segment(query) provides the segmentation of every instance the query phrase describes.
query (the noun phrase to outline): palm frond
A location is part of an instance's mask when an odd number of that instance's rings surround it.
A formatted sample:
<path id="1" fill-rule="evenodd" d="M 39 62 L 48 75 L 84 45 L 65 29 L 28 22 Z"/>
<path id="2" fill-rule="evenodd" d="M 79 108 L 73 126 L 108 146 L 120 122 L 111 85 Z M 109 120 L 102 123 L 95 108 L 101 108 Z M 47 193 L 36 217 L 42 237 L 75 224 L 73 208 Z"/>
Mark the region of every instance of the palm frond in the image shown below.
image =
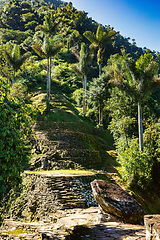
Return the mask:
<path id="1" fill-rule="evenodd" d="M 96 35 L 96 39 L 100 42 L 103 38 L 104 34 L 103 27 L 102 25 L 99 25 L 97 29 Z"/>
<path id="2" fill-rule="evenodd" d="M 111 30 L 112 31 L 109 31 L 107 35 L 108 35 L 108 38 L 113 39 L 115 36 L 115 31 Z"/>
<path id="3" fill-rule="evenodd" d="M 77 65 L 79 64 L 72 64 L 71 67 L 72 69 L 78 76 L 83 77 L 82 71 L 81 73 L 79 66 Z"/>
<path id="4" fill-rule="evenodd" d="M 131 76 L 134 86 L 137 82 L 136 77 L 129 64 L 124 58 L 123 61 L 125 65 L 126 68 Z"/>
<path id="5" fill-rule="evenodd" d="M 76 56 L 76 57 L 79 62 L 80 57 L 80 53 L 79 53 L 78 49 L 74 48 L 71 48 L 72 53 Z"/>
<path id="6" fill-rule="evenodd" d="M 98 44 L 95 34 L 90 31 L 86 31 L 83 35 L 94 45 Z"/>
<path id="7" fill-rule="evenodd" d="M 12 66 L 14 62 L 12 58 L 12 55 L 5 50 L 4 51 L 4 55 L 6 60 L 8 64 Z"/>
<path id="8" fill-rule="evenodd" d="M 44 55 L 49 56 L 50 48 L 50 44 L 51 46 L 50 42 L 50 38 L 49 37 L 45 37 L 43 42 L 42 51 L 46 54 Z"/>
<path id="9" fill-rule="evenodd" d="M 63 44 L 61 43 L 57 43 L 59 44 L 54 45 L 56 46 L 52 45 L 50 46 L 50 50 L 49 55 L 54 57 L 61 49 L 63 46 Z"/>
<path id="10" fill-rule="evenodd" d="M 15 63 L 16 66 L 15 69 L 19 69 L 23 64 L 26 60 L 27 59 L 30 57 L 31 54 L 32 53 L 28 52 L 24 54 L 17 59 Z"/>
<path id="11" fill-rule="evenodd" d="M 32 45 L 33 50 L 41 57 L 44 58 L 48 57 L 46 55 L 43 51 L 39 44 L 35 43 Z"/>
<path id="12" fill-rule="evenodd" d="M 12 58 L 15 62 L 20 56 L 20 46 L 16 44 L 15 44 L 12 50 Z"/>
<path id="13" fill-rule="evenodd" d="M 44 20 L 43 25 L 39 25 L 34 29 L 37 31 L 41 31 L 47 35 L 53 35 L 56 31 L 62 21 L 63 20 L 59 19 L 54 22 L 52 21 L 51 16 L 47 15 L 46 17 L 45 15 L 45 22 Z"/>

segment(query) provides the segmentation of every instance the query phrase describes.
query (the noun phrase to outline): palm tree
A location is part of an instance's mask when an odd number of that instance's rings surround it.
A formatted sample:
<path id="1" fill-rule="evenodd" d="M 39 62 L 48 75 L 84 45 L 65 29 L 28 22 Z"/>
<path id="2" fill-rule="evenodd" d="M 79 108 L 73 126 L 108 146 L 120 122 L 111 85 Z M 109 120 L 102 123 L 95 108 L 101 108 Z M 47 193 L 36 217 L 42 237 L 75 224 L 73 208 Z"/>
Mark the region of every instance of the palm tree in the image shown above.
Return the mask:
<path id="1" fill-rule="evenodd" d="M 103 31 L 103 26 L 101 25 L 99 25 L 97 29 L 96 35 L 90 31 L 86 31 L 84 34 L 84 35 L 91 43 L 90 48 L 93 50 L 98 50 L 97 55 L 97 62 L 99 66 L 99 77 L 101 74 L 101 66 L 103 62 L 103 55 L 105 48 L 106 45 L 113 39 L 115 35 L 115 31 L 111 30 L 107 33 Z"/>
<path id="2" fill-rule="evenodd" d="M 45 16 L 44 19 L 45 19 L 43 23 L 43 25 L 38 25 L 35 29 L 36 31 L 40 31 L 44 33 L 46 35 L 50 37 L 54 35 L 56 32 L 62 20 L 58 19 L 57 18 L 56 22 L 53 16 L 53 15 L 49 14 Z"/>
<path id="3" fill-rule="evenodd" d="M 24 53 L 26 54 L 21 55 L 20 50 L 20 46 L 16 44 L 14 44 L 13 48 L 11 45 L 7 47 L 9 48 L 4 50 L 4 55 L 7 62 L 7 63 L 13 67 L 13 80 L 12 82 L 14 85 L 15 81 L 16 70 L 18 70 L 23 64 L 30 55 L 32 53 L 28 52 Z"/>
<path id="4" fill-rule="evenodd" d="M 49 37 L 45 37 L 44 40 L 42 48 L 39 44 L 35 43 L 32 46 L 32 47 L 39 56 L 43 58 L 47 58 L 47 107 L 48 107 L 50 100 L 51 81 L 51 63 L 52 59 L 51 58 L 55 56 L 60 50 L 62 48 L 62 44 L 61 43 L 55 44 L 53 39 L 52 39 Z"/>
<path id="5" fill-rule="evenodd" d="M 60 50 L 62 46 L 62 44 L 60 43 L 55 44 L 51 37 L 56 34 L 56 32 L 59 26 L 62 21 L 62 19 L 55 19 L 53 15 L 49 13 L 49 14 L 44 17 L 44 20 L 43 25 L 38 25 L 35 30 L 43 32 L 45 35 L 44 43 L 43 44 L 43 48 L 40 47 L 39 44 L 33 44 L 33 48 L 38 54 L 40 56 L 47 58 L 47 100 L 49 103 L 50 99 L 51 81 L 51 75 L 52 61 L 52 57 L 54 58 L 55 56 Z M 47 39 L 48 37 L 48 41 Z M 47 105 L 48 107 L 48 104 Z"/>
<path id="6" fill-rule="evenodd" d="M 139 143 L 139 147 L 140 151 L 143 151 L 143 134 L 142 113 L 142 106 L 141 108 L 142 103 L 148 96 L 152 91 L 155 88 L 160 84 L 160 77 L 157 76 L 158 70 L 159 67 L 157 62 L 153 61 L 153 57 L 151 53 L 146 53 L 143 55 L 135 62 L 131 59 L 125 56 L 121 57 L 121 61 L 119 65 L 118 60 L 117 62 L 113 62 L 112 66 L 113 68 L 113 76 L 114 76 L 110 81 L 113 85 L 117 87 L 121 90 L 124 91 L 132 97 L 133 97 L 136 102 L 137 102 L 138 108 L 138 121 Z"/>
<path id="7" fill-rule="evenodd" d="M 85 43 L 81 43 L 81 48 L 80 52 L 73 48 L 72 51 L 74 53 L 78 60 L 79 61 L 78 64 L 72 65 L 72 67 L 75 72 L 82 77 L 83 89 L 83 110 L 84 116 L 86 113 L 86 101 L 87 83 L 87 76 L 89 68 L 89 64 L 90 65 L 93 58 L 93 54 L 91 54 Z"/>

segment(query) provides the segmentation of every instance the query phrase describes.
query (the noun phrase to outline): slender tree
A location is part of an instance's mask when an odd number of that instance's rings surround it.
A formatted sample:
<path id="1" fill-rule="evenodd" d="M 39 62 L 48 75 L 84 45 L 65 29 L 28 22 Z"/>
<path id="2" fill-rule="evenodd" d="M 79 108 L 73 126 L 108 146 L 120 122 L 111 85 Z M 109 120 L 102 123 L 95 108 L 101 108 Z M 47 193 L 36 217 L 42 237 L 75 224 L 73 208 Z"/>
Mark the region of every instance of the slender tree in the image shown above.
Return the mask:
<path id="1" fill-rule="evenodd" d="M 55 54 L 56 55 L 62 46 L 60 43 L 56 44 L 50 39 L 56 34 L 56 33 L 59 26 L 62 21 L 62 19 L 56 19 L 54 15 L 50 13 L 48 13 L 44 18 L 44 20 L 43 25 L 38 25 L 35 30 L 43 32 L 45 35 L 44 45 L 46 45 L 43 49 L 46 54 L 47 52 L 47 56 L 46 56 L 48 63 L 47 65 L 49 66 L 47 73 L 47 94 L 47 99 L 50 101 L 51 80 L 51 76 L 52 60 L 52 56 L 54 61 Z M 47 42 L 46 38 L 49 38 Z M 52 49 L 51 45 L 54 46 Z M 50 54 L 48 51 L 49 50 L 50 50 Z M 36 48 L 38 49 L 38 45 Z M 40 52 L 38 53 L 37 51 L 38 55 Z M 33 46 L 35 46 L 34 44 Z M 48 48 L 48 50 L 46 49 Z M 55 51 L 57 52 L 54 52 Z"/>
<path id="2" fill-rule="evenodd" d="M 152 91 L 152 90 L 160 84 L 160 78 L 158 75 L 157 77 L 158 69 L 159 67 L 157 62 L 153 60 L 153 57 L 151 53 L 146 53 L 140 57 L 136 62 L 132 59 L 129 59 L 126 55 L 122 57 L 120 57 L 120 61 L 117 61 L 113 62 L 112 66 L 113 70 L 113 77 L 110 81 L 113 85 L 118 87 L 120 90 L 124 91 L 133 98 L 137 102 L 138 108 L 138 121 L 139 143 L 139 147 L 140 151 L 143 151 L 143 134 L 142 113 L 142 103 L 148 96 Z"/>
<path id="3" fill-rule="evenodd" d="M 101 74 L 101 66 L 103 62 L 103 55 L 105 48 L 106 45 L 113 39 L 115 35 L 115 31 L 111 30 L 107 33 L 103 31 L 103 26 L 101 25 L 99 25 L 97 29 L 96 35 L 90 31 L 86 31 L 84 34 L 84 35 L 91 43 L 90 47 L 94 52 L 94 50 L 98 50 L 97 53 L 97 62 L 99 66 L 99 77 Z"/>
<path id="4" fill-rule="evenodd" d="M 91 54 L 85 43 L 81 43 L 81 48 L 80 52 L 73 48 L 72 50 L 75 55 L 79 61 L 78 64 L 72 66 L 76 73 L 82 77 L 83 91 L 83 110 L 84 116 L 86 113 L 86 101 L 87 83 L 87 76 L 89 68 L 90 65 L 93 58 L 93 54 Z"/>
<path id="5" fill-rule="evenodd" d="M 103 117 L 104 101 L 107 100 L 108 96 L 109 96 L 108 89 L 108 82 L 110 77 L 109 74 L 102 74 L 100 77 L 96 78 L 95 77 L 91 83 L 90 82 L 89 93 L 89 97 L 91 100 L 92 101 L 96 103 L 98 102 L 99 116 L 99 120 L 98 124 L 100 125 L 103 124 Z"/>
<path id="6" fill-rule="evenodd" d="M 14 84 L 15 82 L 15 78 L 16 72 L 23 64 L 30 55 L 30 52 L 26 52 L 25 54 L 21 55 L 20 50 L 20 46 L 16 44 L 14 44 L 12 48 L 12 46 L 7 47 L 9 48 L 4 50 L 4 55 L 6 60 L 8 64 L 12 66 L 13 70 L 13 79 L 12 83 Z"/>
<path id="7" fill-rule="evenodd" d="M 45 37 L 44 40 L 42 47 L 38 44 L 36 43 L 32 45 L 32 47 L 35 51 L 40 57 L 48 59 L 47 60 L 47 107 L 48 107 L 50 100 L 50 93 L 51 83 L 50 85 L 51 79 L 51 63 L 52 57 L 53 57 L 59 52 L 62 47 L 62 45 L 61 43 L 55 44 L 53 39 L 52 39 L 49 37 Z"/>

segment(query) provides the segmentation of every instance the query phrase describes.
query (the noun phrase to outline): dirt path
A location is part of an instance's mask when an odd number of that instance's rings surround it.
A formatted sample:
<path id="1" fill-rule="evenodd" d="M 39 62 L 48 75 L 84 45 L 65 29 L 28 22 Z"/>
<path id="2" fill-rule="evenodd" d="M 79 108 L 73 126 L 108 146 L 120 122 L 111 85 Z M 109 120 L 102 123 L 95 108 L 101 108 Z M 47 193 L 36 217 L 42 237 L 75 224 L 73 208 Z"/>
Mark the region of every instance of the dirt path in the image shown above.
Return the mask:
<path id="1" fill-rule="evenodd" d="M 99 223 L 98 218 L 98 207 L 93 207 L 86 209 L 73 209 L 62 211 L 58 211 L 55 213 L 50 215 L 48 219 L 43 220 L 45 221 L 27 223 L 25 222 L 19 222 L 11 220 L 5 220 L 3 227 L 0 228 L 0 239 L 23 239 L 27 240 L 31 239 L 35 240 L 46 239 L 44 238 L 55 240 L 85 240 L 89 239 L 94 240 L 120 240 L 124 239 L 133 240 L 145 240 L 145 230 L 144 226 L 137 225 L 125 224 L 118 222 L 113 222 Z"/>

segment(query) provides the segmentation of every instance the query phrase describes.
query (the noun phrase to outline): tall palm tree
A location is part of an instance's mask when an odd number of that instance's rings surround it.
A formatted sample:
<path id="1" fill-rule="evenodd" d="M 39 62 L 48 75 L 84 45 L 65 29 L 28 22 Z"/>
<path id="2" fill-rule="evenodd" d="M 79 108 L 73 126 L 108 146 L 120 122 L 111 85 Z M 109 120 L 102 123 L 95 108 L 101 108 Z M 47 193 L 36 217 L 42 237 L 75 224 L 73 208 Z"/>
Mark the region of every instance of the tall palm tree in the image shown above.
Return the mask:
<path id="1" fill-rule="evenodd" d="M 6 60 L 8 64 L 12 66 L 13 70 L 13 79 L 12 83 L 14 84 L 15 82 L 15 78 L 16 72 L 23 64 L 30 55 L 32 53 L 28 52 L 24 53 L 26 54 L 21 55 L 20 50 L 20 46 L 16 44 L 14 44 L 13 47 L 11 45 L 7 47 L 9 48 L 4 50 L 4 55 Z"/>
<path id="2" fill-rule="evenodd" d="M 89 68 L 89 64 L 90 65 L 93 58 L 93 54 L 91 54 L 85 43 L 81 43 L 81 48 L 80 52 L 73 48 L 72 50 L 75 55 L 79 61 L 78 64 L 72 65 L 73 70 L 79 75 L 82 77 L 83 91 L 83 110 L 84 116 L 86 113 L 86 101 L 87 83 L 87 76 Z"/>
<path id="3" fill-rule="evenodd" d="M 53 40 L 50 38 L 53 37 L 55 35 L 57 30 L 59 26 L 62 21 L 62 19 L 55 19 L 54 15 L 50 13 L 47 13 L 49 14 L 45 16 L 44 19 L 43 25 L 38 25 L 35 30 L 43 32 L 45 35 L 45 37 L 43 45 L 43 49 L 37 44 L 33 44 L 33 48 L 40 56 L 48 58 L 47 59 L 47 81 L 47 101 L 50 101 L 51 79 L 51 75 L 52 61 L 52 56 L 54 60 L 54 58 L 57 53 L 58 53 L 62 46 L 63 45 L 59 43 L 55 44 Z M 44 53 L 46 54 L 42 54 L 42 52 Z M 48 41 L 47 39 L 48 37 Z"/>
<path id="4" fill-rule="evenodd" d="M 47 108 L 49 103 L 50 99 L 51 83 L 51 58 L 55 56 L 60 50 L 62 48 L 62 44 L 61 43 L 55 44 L 53 39 L 52 39 L 49 37 L 45 37 L 44 40 L 42 47 L 39 44 L 35 43 L 31 46 L 40 57 L 48 59 L 47 60 Z"/>
<path id="5" fill-rule="evenodd" d="M 143 55 L 135 62 L 124 55 L 121 59 L 120 65 L 117 60 L 117 62 L 113 62 L 113 77 L 110 81 L 113 85 L 118 87 L 120 90 L 124 91 L 132 97 L 133 97 L 136 102 L 137 102 L 138 108 L 138 121 L 139 143 L 139 147 L 140 151 L 143 151 L 143 134 L 142 113 L 142 106 L 141 108 L 142 103 L 148 96 L 152 91 L 155 88 L 160 84 L 160 77 L 157 75 L 159 66 L 157 62 L 153 60 L 153 57 L 151 53 L 146 53 Z"/>
<path id="6" fill-rule="evenodd" d="M 93 50 L 98 50 L 97 53 L 97 62 L 99 66 L 99 77 L 101 74 L 101 66 L 103 62 L 103 55 L 105 48 L 106 45 L 113 39 L 115 35 L 115 31 L 111 30 L 107 33 L 103 31 L 103 26 L 101 25 L 99 25 L 97 29 L 96 35 L 90 31 L 86 31 L 84 34 L 84 35 L 91 43 L 90 48 Z"/>
<path id="7" fill-rule="evenodd" d="M 36 31 L 40 31 L 44 33 L 46 35 L 50 37 L 54 35 L 55 35 L 56 32 L 62 20 L 60 19 L 55 20 L 53 16 L 54 15 L 49 14 L 45 16 L 44 19 L 43 25 L 38 25 L 35 29 Z"/>

